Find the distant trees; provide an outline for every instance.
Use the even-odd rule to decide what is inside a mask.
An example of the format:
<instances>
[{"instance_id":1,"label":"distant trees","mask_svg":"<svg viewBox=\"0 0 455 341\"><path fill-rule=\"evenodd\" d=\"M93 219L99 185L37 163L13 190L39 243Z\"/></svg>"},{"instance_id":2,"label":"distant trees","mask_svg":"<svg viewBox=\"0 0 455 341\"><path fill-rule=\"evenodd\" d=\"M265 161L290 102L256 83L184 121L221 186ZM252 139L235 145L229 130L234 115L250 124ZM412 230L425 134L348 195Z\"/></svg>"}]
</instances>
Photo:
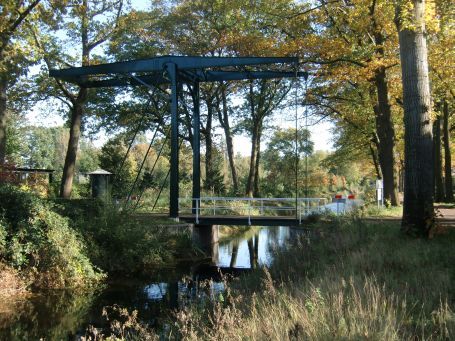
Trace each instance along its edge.
<instances>
[{"instance_id":1,"label":"distant trees","mask_svg":"<svg viewBox=\"0 0 455 341\"><path fill-rule=\"evenodd\" d=\"M137 164L132 154L126 155L127 147L120 136L106 142L102 148L99 158L101 168L110 172L113 173L112 190L112 195L119 197L124 197L129 193L137 171Z\"/></svg>"},{"instance_id":2,"label":"distant trees","mask_svg":"<svg viewBox=\"0 0 455 341\"><path fill-rule=\"evenodd\" d=\"M70 66L86 66L98 63L101 59L100 55L95 55L93 51L108 40L117 28L123 5L123 0L95 1L83 0L81 1L69 1L66 9L67 14L60 23L49 26L44 25L33 31L36 45L38 46L49 69ZM46 94L62 101L69 111L69 123L70 131L60 191L60 197L69 198L71 194L73 178L75 170L80 138L88 103L95 99L90 97L90 91L86 88L67 84L59 80L50 80L46 77L42 78L41 88ZM61 35L55 34L60 30Z\"/></svg>"},{"instance_id":3,"label":"distant trees","mask_svg":"<svg viewBox=\"0 0 455 341\"><path fill-rule=\"evenodd\" d=\"M291 197L295 196L297 189L301 196L304 196L306 187L305 178L305 165L302 161L313 153L313 142L311 141L309 131L302 129L296 132L296 128L289 128L287 129L279 129L274 132L264 152L262 164L265 170L265 180L266 193L273 193L280 196Z\"/></svg>"},{"instance_id":4,"label":"distant trees","mask_svg":"<svg viewBox=\"0 0 455 341\"><path fill-rule=\"evenodd\" d=\"M30 18L32 13L40 3L41 0L25 1L6 0L2 2L0 9L1 13L0 30L0 165L5 162L6 155L8 107L7 108L8 88L17 81L20 75L27 71L28 64L30 63L30 52L25 45L24 40L28 39L24 36L23 25L25 20ZM31 19L31 21L35 20L36 16Z\"/></svg>"},{"instance_id":5,"label":"distant trees","mask_svg":"<svg viewBox=\"0 0 455 341\"><path fill-rule=\"evenodd\" d=\"M0 162L4 161L5 147L6 88L20 106L20 93L27 85L11 91L11 85L41 56L44 61L41 73L32 79L37 84L30 99L46 101L51 109L66 116L69 130L60 195L69 197L78 153L84 142L80 138L83 131L104 129L110 136L122 133L122 143L109 141L102 151L102 165L115 173L114 167L126 149L125 137L138 128L139 134L157 128L159 140L166 140L169 110L165 85L158 87L140 87L95 91L47 78L47 69L94 65L102 62L151 57L168 54L214 56L300 56L300 68L310 72L309 88L304 101L298 98L313 118L330 120L336 126L333 135L336 150L323 161L321 154L311 156L309 163L315 177L334 191L348 188L353 181L347 175L346 164L365 165L363 175L384 179L385 200L392 205L399 205L397 173L405 165L405 226L422 226L422 219L431 219L432 202L429 198L423 206L417 207L431 186L440 200L453 200L451 169L451 139L454 131L453 124L455 60L452 8L447 1L435 1L429 6L421 0L376 1L372 0L344 1L245 1L191 0L156 2L150 11L130 11L123 0L95 1L88 0L52 2L48 0L15 2L6 1L2 8L5 19L0 24ZM291 145L291 130L276 129L275 119L278 112L286 119L293 115L289 109L294 103L287 100L292 84L285 80L256 80L234 82L201 84L201 130L204 168L202 172L204 190L208 193L244 193L249 196L285 194L295 180L294 156L286 151ZM191 178L191 158L193 89L190 83L181 87L181 128L179 132L184 158L181 163L182 194ZM168 146L165 142L159 177L148 173L154 166L147 161L140 179L155 187L166 178ZM249 157L234 156L234 136L248 135L252 144ZM132 153L136 169L148 147L145 141L134 141ZM49 155L39 154L40 144L27 152L29 160L47 159ZM46 141L49 132L33 128L29 135ZM428 66L425 57L425 33L431 47ZM429 79L436 112L431 114ZM18 129L10 129L12 142L17 141ZM95 156L80 166L85 169L96 160ZM284 189L274 192L271 183L278 183ZM153 146L150 161L157 155L159 147ZM436 176L435 187L427 179L433 179L433 165ZM298 140L308 132L303 129L297 135ZM424 20L430 23L426 32ZM432 128L436 138L431 142Z\"/></svg>"}]
</instances>

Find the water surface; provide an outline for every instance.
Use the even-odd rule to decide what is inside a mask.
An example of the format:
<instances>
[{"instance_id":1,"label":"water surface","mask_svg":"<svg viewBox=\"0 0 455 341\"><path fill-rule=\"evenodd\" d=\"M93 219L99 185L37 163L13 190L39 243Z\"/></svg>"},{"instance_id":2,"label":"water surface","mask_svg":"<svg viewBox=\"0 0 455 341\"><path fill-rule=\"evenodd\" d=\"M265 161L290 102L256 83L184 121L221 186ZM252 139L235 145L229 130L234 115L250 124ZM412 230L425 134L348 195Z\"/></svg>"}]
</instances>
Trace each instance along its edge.
<instances>
[{"instance_id":1,"label":"water surface","mask_svg":"<svg viewBox=\"0 0 455 341\"><path fill-rule=\"evenodd\" d=\"M17 300L13 298L7 302L0 303L0 340L7 340L75 340L84 335L88 326L92 325L98 328L106 327L107 323L102 316L103 307L117 305L133 310L138 310L141 321L153 326L159 325L161 319L165 318L174 310L189 304L196 298L216 299L224 289L224 284L219 279L218 267L236 274L258 266L268 266L272 263L274 250L284 247L299 232L288 227L264 227L260 228L252 228L237 236L223 240L214 249L211 260L203 264L172 268L158 269L154 275L146 279L112 279L104 288L94 292L78 292L67 290L52 290L39 293L26 300Z\"/></svg>"}]
</instances>

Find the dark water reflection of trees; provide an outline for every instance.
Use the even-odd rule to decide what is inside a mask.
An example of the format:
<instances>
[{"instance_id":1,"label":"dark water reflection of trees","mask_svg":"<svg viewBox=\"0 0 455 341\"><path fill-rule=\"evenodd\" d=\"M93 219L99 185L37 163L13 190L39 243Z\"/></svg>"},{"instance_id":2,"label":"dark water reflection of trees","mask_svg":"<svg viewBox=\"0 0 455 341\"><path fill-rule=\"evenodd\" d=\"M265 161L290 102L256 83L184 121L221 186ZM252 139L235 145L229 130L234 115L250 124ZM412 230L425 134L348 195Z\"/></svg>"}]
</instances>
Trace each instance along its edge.
<instances>
[{"instance_id":1,"label":"dark water reflection of trees","mask_svg":"<svg viewBox=\"0 0 455 341\"><path fill-rule=\"evenodd\" d=\"M159 325L162 317L169 316L171 310L178 309L190 304L195 300L206 299L218 299L224 290L224 284L219 277L218 266L237 275L248 269L270 264L273 258L274 250L284 246L292 236L290 228L276 227L274 228L260 228L252 229L233 239L225 241L213 248L214 255L210 264L193 264L171 269L164 269L149 279L122 279L108 285L104 288L94 291L79 292L71 291L50 291L25 299L0 302L0 340L38 340L42 338L48 340L62 340L75 339L85 334L86 328L90 325L103 328L107 326L107 322L102 316L102 307L116 304L129 310L138 310L140 320L152 327Z\"/></svg>"}]
</instances>

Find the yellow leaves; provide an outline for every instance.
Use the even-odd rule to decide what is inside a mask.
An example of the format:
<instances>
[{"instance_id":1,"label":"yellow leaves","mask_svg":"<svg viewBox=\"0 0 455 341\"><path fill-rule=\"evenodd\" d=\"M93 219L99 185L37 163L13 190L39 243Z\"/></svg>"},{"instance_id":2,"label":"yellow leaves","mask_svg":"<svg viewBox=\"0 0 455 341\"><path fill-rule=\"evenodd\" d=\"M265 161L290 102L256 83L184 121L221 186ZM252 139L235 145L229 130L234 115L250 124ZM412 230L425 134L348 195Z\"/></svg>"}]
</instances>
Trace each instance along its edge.
<instances>
[{"instance_id":1,"label":"yellow leaves","mask_svg":"<svg viewBox=\"0 0 455 341\"><path fill-rule=\"evenodd\" d=\"M421 16L417 7L416 6L416 0L400 0L398 6L398 17L400 28L401 30L405 29L414 31L419 30L426 30L427 32L434 33L438 32L440 28L440 24L436 8L436 0L425 0L425 6L423 15Z\"/></svg>"}]
</instances>

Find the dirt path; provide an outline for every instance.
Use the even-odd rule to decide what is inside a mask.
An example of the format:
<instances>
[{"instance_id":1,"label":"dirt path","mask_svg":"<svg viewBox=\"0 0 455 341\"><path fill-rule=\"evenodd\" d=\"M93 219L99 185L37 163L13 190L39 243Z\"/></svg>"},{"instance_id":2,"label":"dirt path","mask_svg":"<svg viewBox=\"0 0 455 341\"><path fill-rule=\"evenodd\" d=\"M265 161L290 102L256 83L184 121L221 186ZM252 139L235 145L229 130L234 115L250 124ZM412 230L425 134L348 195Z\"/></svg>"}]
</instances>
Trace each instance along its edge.
<instances>
[{"instance_id":1,"label":"dirt path","mask_svg":"<svg viewBox=\"0 0 455 341\"><path fill-rule=\"evenodd\" d=\"M451 204L435 204L435 209L437 213L437 219L436 217L437 222L443 226L455 228L455 205ZM401 221L401 216L384 216L382 217L368 217L364 219L374 221Z\"/></svg>"},{"instance_id":2,"label":"dirt path","mask_svg":"<svg viewBox=\"0 0 455 341\"><path fill-rule=\"evenodd\" d=\"M442 225L455 228L455 209L454 205L442 204L438 204L434 206L437 210L438 214L437 221Z\"/></svg>"}]
</instances>

